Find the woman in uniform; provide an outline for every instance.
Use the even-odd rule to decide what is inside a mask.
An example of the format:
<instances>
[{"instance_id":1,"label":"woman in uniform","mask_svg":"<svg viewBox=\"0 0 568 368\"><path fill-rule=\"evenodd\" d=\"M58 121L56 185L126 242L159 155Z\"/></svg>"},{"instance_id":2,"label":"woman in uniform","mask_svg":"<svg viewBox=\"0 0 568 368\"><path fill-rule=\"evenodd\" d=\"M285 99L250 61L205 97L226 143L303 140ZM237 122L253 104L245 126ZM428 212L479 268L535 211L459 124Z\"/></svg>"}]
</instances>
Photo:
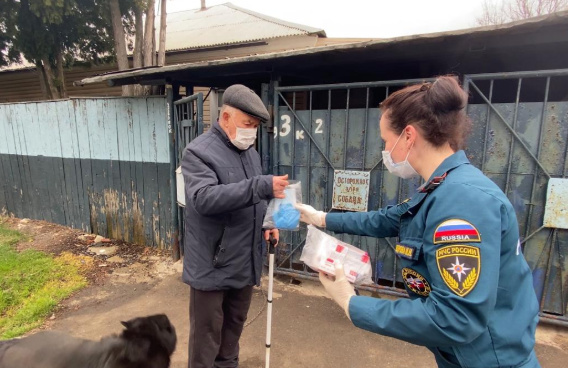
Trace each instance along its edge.
<instances>
[{"instance_id":1,"label":"woman in uniform","mask_svg":"<svg viewBox=\"0 0 568 368\"><path fill-rule=\"evenodd\" d=\"M441 76L433 82L409 86L390 95L381 105L380 133L385 145L383 162L391 173L405 179L420 176L426 181L410 199L400 204L365 213L325 213L307 205L299 205L302 221L336 232L381 238L398 237L396 252L402 263L402 277L410 298L395 301L355 295L353 287L346 279L340 266L335 279L320 272L320 279L327 291L342 308L356 327L426 347L433 352L439 367L521 367L525 368L540 367L534 351L535 331L538 320L538 302L532 286L531 272L521 251L517 218L513 207L499 187L470 163L462 149L470 123L465 111L468 96L454 76Z\"/></svg>"}]
</instances>

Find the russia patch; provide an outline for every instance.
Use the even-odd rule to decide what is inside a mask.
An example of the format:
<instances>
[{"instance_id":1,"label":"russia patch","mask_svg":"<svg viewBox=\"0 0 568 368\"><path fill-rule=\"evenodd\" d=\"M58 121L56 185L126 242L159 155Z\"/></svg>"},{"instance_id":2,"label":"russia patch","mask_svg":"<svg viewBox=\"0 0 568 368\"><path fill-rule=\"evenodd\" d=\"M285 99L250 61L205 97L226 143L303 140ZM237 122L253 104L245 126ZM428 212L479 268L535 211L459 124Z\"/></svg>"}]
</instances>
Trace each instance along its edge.
<instances>
[{"instance_id":1,"label":"russia patch","mask_svg":"<svg viewBox=\"0 0 568 368\"><path fill-rule=\"evenodd\" d=\"M433 243L436 244L460 242L481 242L481 237L478 230L470 223L466 221L458 219L452 219L442 222L436 229L433 238Z\"/></svg>"}]
</instances>

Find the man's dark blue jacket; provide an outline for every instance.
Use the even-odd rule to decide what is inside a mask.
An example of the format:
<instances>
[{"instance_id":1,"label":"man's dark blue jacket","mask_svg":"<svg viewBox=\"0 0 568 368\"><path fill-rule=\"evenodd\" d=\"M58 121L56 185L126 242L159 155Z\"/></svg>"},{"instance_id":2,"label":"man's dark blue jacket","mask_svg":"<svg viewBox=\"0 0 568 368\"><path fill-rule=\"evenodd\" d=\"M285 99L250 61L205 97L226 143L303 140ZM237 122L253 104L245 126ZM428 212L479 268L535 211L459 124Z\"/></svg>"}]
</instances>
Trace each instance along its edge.
<instances>
[{"instance_id":1,"label":"man's dark blue jacket","mask_svg":"<svg viewBox=\"0 0 568 368\"><path fill-rule=\"evenodd\" d=\"M206 291L216 290L239 289L249 285L259 285L262 268L262 248L263 244L262 225L266 209L266 201L273 197L272 175L263 175L259 154L254 148L241 151L232 144L217 122L210 130L193 140L185 149L182 162L182 172L184 176L186 201L185 216L184 259L183 280L193 288Z\"/></svg>"}]
</instances>

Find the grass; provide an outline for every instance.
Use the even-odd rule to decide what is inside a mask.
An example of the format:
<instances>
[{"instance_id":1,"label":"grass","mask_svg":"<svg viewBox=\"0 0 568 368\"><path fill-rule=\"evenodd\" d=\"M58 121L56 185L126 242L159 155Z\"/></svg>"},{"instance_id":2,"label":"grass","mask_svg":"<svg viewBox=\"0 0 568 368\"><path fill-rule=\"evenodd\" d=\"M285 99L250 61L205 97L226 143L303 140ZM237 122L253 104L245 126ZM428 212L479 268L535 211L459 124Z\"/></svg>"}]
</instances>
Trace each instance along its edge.
<instances>
[{"instance_id":1,"label":"grass","mask_svg":"<svg viewBox=\"0 0 568 368\"><path fill-rule=\"evenodd\" d=\"M25 240L25 236L18 232L8 229L0 220L0 339L7 339L19 336L42 325L46 317L50 315L58 304L72 293L86 286L87 282L83 274L93 262L87 257L83 258L75 256L69 253L64 253L58 257L34 250L16 251L13 246L19 241Z\"/></svg>"}]
</instances>

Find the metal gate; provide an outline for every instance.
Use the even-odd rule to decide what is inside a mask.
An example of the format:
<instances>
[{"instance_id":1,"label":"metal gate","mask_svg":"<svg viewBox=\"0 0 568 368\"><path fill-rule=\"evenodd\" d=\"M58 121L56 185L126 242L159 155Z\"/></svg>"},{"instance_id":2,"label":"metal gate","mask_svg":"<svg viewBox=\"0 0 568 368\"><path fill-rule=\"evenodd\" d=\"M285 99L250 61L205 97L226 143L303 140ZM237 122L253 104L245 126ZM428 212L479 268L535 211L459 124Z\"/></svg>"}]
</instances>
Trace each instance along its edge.
<instances>
[{"instance_id":1,"label":"metal gate","mask_svg":"<svg viewBox=\"0 0 568 368\"><path fill-rule=\"evenodd\" d=\"M518 216L525 256L533 270L534 286L540 301L543 315L565 324L567 315L568 265L565 257L568 252L567 231L543 225L546 207L552 221L566 215L562 194L552 205L545 202L550 178L566 179L567 168L568 106L566 90L568 70L556 71L479 75L467 75L464 80L464 87L472 93L468 112L475 125L469 140L467 154L471 161L500 186L512 202ZM291 179L302 180L303 201L323 211L332 211L334 170L353 170L369 172L370 181L368 211L398 203L411 196L421 183L420 179L402 180L389 174L382 164L381 155L383 148L378 123L381 112L376 106L391 93L407 85L426 81L422 79L362 83L285 87L274 87L274 144L272 152L272 166L274 174L289 174ZM369 252L373 266L373 280L378 285L368 288L390 294L405 295L399 265L392 249L396 239L378 239L340 234L339 238ZM296 232L282 232L282 245L278 247L277 272L302 277L314 276L299 259L307 230ZM556 189L563 187L559 182Z\"/></svg>"},{"instance_id":2,"label":"metal gate","mask_svg":"<svg viewBox=\"0 0 568 368\"><path fill-rule=\"evenodd\" d=\"M560 70L474 75L464 76L464 87L470 92L472 101L468 107L468 114L474 120L475 129L468 145L472 163L483 170L485 174L498 184L507 195L514 207L518 218L524 254L533 272L534 287L540 303L541 316L564 325L568 325L568 235L567 229L568 199L567 169L568 107L568 69Z\"/></svg>"},{"instance_id":3,"label":"metal gate","mask_svg":"<svg viewBox=\"0 0 568 368\"><path fill-rule=\"evenodd\" d=\"M409 84L421 82L425 80L400 80L396 81L289 87L275 87L274 104L274 143L272 157L273 173L281 175L288 174L291 179L300 180L302 184L303 201L325 212L332 211L332 199L334 174L336 170L352 170L368 172L370 181L367 210L375 210L388 205L394 205L411 196L421 183L420 179L402 180L389 174L382 164L383 143L380 138L379 126L380 112L377 105L393 91ZM405 295L400 270L394 251L395 238L380 239L348 235L338 235L341 240L355 245L369 253L373 267L373 279L376 285L368 288L375 291L379 288L384 294ZM281 238L283 244L278 247L276 260L277 272L303 277L314 276L299 259L306 235L306 228L297 232L282 232Z\"/></svg>"},{"instance_id":4,"label":"metal gate","mask_svg":"<svg viewBox=\"0 0 568 368\"><path fill-rule=\"evenodd\" d=\"M197 93L174 102L174 117L173 121L175 138L174 142L175 160L175 169L180 167L184 149L188 143L203 133L203 93ZM184 207L178 198L177 205L177 220L179 239L181 254L183 254L184 218L183 212ZM178 188L181 186L181 172L178 168L176 171L177 180L175 181L177 197L183 196L184 187Z\"/></svg>"}]
</instances>

